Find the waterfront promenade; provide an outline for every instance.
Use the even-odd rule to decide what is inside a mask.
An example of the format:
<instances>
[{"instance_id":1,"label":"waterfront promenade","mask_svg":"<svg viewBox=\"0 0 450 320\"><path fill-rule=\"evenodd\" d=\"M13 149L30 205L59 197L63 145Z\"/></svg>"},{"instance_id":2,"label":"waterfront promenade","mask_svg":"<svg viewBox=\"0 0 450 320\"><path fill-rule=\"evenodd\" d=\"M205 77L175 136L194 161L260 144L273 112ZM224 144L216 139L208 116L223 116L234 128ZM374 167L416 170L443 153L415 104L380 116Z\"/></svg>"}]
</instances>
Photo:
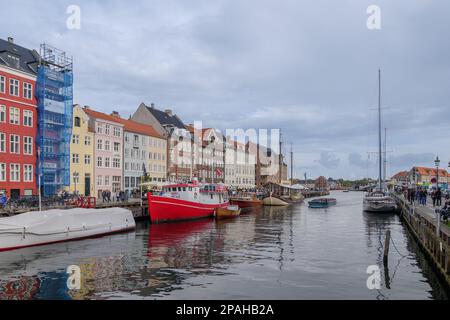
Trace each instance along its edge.
<instances>
[{"instance_id":1,"label":"waterfront promenade","mask_svg":"<svg viewBox=\"0 0 450 320\"><path fill-rule=\"evenodd\" d=\"M405 199L404 195L394 195L401 211L400 214L419 244L443 279L445 280L448 286L450 286L450 226L442 221L438 224L438 219L434 209L432 205L428 202L426 206L417 205L417 203L411 204ZM438 233L438 225L440 228Z\"/></svg>"}]
</instances>

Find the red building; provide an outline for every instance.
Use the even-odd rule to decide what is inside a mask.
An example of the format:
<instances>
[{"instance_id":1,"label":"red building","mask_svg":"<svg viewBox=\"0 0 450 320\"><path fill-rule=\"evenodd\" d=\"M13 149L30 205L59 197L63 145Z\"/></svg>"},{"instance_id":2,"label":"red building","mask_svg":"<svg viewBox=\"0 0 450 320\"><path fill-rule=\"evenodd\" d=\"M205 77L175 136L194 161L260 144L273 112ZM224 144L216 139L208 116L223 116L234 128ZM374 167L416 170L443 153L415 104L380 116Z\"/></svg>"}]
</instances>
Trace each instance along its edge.
<instances>
[{"instance_id":1,"label":"red building","mask_svg":"<svg viewBox=\"0 0 450 320\"><path fill-rule=\"evenodd\" d=\"M37 194L36 182L36 149L35 145L37 129L37 102L34 96L39 55L36 51L24 48L15 44L13 39L9 37L8 41L0 39L0 191L6 191L8 197L17 197L23 195Z\"/></svg>"}]
</instances>

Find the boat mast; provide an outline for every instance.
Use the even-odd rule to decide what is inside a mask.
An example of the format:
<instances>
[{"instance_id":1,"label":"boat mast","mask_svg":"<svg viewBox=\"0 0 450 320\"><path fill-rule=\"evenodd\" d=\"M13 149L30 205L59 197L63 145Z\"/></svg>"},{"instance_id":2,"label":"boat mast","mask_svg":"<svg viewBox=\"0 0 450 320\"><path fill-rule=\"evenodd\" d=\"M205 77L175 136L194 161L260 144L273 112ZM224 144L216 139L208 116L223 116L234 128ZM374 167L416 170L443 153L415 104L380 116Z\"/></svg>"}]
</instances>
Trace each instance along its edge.
<instances>
[{"instance_id":1,"label":"boat mast","mask_svg":"<svg viewBox=\"0 0 450 320\"><path fill-rule=\"evenodd\" d=\"M293 185L293 156L292 145L292 141L291 144L291 150L290 154L291 158L291 185Z\"/></svg>"},{"instance_id":2,"label":"boat mast","mask_svg":"<svg viewBox=\"0 0 450 320\"><path fill-rule=\"evenodd\" d=\"M379 68L378 77L378 130L379 158L378 160L379 164L379 190L382 191L382 152L381 131L381 71Z\"/></svg>"},{"instance_id":3,"label":"boat mast","mask_svg":"<svg viewBox=\"0 0 450 320\"><path fill-rule=\"evenodd\" d=\"M388 129L384 128L384 152L383 169L383 180L384 184L386 184L387 170L387 130ZM384 188L386 188L386 185L384 185Z\"/></svg>"},{"instance_id":4,"label":"boat mast","mask_svg":"<svg viewBox=\"0 0 450 320\"><path fill-rule=\"evenodd\" d=\"M279 184L283 183L282 182L282 150L282 144L281 135L281 131L280 129L279 142L279 174Z\"/></svg>"}]
</instances>

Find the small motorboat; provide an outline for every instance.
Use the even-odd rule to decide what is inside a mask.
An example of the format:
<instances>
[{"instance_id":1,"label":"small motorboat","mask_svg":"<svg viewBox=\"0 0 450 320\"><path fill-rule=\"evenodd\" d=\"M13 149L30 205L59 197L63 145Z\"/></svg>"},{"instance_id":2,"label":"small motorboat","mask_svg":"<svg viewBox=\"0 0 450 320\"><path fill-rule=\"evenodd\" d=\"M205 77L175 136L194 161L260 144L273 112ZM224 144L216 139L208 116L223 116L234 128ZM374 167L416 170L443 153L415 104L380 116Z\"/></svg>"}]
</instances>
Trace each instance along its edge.
<instances>
[{"instance_id":1,"label":"small motorboat","mask_svg":"<svg viewBox=\"0 0 450 320\"><path fill-rule=\"evenodd\" d=\"M347 192L346 193L350 191L348 189L344 189L343 192Z\"/></svg>"},{"instance_id":2,"label":"small motorboat","mask_svg":"<svg viewBox=\"0 0 450 320\"><path fill-rule=\"evenodd\" d=\"M127 231L135 229L135 221L131 210L115 207L114 208L96 209L90 209L78 208L62 210L60 209L41 211L34 211L28 212L11 217L0 218L0 251L5 251L28 247L89 238Z\"/></svg>"},{"instance_id":3,"label":"small motorboat","mask_svg":"<svg viewBox=\"0 0 450 320\"><path fill-rule=\"evenodd\" d=\"M240 215L241 209L236 205L229 205L231 206L224 207L220 207L216 208L215 213L217 219L223 219L236 217Z\"/></svg>"},{"instance_id":4,"label":"small motorboat","mask_svg":"<svg viewBox=\"0 0 450 320\"><path fill-rule=\"evenodd\" d=\"M336 205L337 202L335 198L321 198L319 199L315 199L308 202L309 207L312 208L326 208L333 205Z\"/></svg>"},{"instance_id":5,"label":"small motorboat","mask_svg":"<svg viewBox=\"0 0 450 320\"><path fill-rule=\"evenodd\" d=\"M243 196L239 196L230 198L230 203L233 205L237 205L241 208L243 209L254 208L259 207L263 205L263 201L257 198L256 195L250 196L252 195L241 195Z\"/></svg>"}]
</instances>

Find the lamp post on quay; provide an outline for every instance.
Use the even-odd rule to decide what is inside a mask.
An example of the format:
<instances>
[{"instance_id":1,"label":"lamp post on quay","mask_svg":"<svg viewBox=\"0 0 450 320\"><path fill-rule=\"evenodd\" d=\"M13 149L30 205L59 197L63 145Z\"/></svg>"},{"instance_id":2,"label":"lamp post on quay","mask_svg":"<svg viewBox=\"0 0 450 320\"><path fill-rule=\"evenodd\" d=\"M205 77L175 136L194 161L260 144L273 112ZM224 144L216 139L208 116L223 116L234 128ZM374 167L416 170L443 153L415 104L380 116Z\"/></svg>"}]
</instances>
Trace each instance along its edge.
<instances>
[{"instance_id":1,"label":"lamp post on quay","mask_svg":"<svg viewBox=\"0 0 450 320\"><path fill-rule=\"evenodd\" d=\"M435 160L436 172L436 179L437 177L436 186L436 192L439 188L439 169L440 161L438 155ZM436 234L439 240L440 237L440 219L441 221L440 212L437 210L435 211L436 215L437 222L436 233Z\"/></svg>"}]
</instances>

